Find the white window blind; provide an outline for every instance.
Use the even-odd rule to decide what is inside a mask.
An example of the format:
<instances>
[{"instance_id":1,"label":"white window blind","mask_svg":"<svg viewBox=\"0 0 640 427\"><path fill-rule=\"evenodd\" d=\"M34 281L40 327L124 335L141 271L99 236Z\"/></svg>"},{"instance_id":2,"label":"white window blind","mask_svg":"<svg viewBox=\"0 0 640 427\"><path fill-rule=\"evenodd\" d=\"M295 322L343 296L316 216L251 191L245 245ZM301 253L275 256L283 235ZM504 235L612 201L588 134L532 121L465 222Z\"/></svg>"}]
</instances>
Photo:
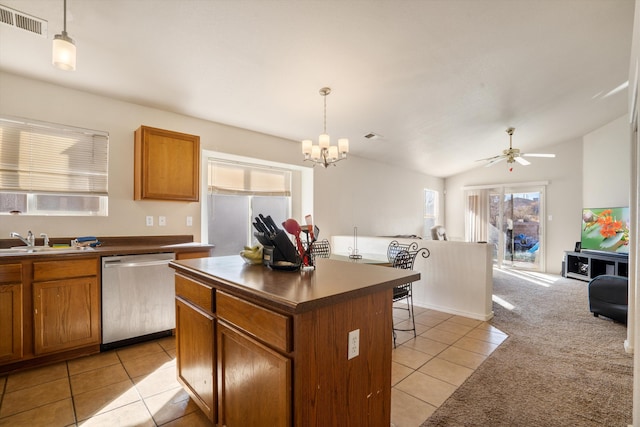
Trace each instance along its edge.
<instances>
[{"instance_id":1,"label":"white window blind","mask_svg":"<svg viewBox=\"0 0 640 427\"><path fill-rule=\"evenodd\" d=\"M0 192L19 192L108 196L108 146L109 136L107 132L97 131L10 117L0 117Z\"/></svg>"},{"instance_id":2,"label":"white window blind","mask_svg":"<svg viewBox=\"0 0 640 427\"><path fill-rule=\"evenodd\" d=\"M291 172L287 170L282 169L231 162L210 159L208 170L208 186L210 194L237 194L252 195L275 196L291 196Z\"/></svg>"}]
</instances>

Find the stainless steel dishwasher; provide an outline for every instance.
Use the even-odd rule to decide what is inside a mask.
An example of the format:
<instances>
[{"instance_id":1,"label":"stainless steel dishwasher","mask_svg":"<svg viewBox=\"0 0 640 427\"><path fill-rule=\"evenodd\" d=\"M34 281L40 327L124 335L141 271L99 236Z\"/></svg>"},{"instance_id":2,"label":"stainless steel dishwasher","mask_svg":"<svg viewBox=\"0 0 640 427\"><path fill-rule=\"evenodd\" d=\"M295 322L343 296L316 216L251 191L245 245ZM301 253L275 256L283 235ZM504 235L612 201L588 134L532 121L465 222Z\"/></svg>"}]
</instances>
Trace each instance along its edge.
<instances>
[{"instance_id":1,"label":"stainless steel dishwasher","mask_svg":"<svg viewBox=\"0 0 640 427\"><path fill-rule=\"evenodd\" d=\"M174 271L167 264L175 258L174 253L157 253L153 254L128 255L102 257L102 350L109 349L170 334L175 327L175 302Z\"/></svg>"}]
</instances>

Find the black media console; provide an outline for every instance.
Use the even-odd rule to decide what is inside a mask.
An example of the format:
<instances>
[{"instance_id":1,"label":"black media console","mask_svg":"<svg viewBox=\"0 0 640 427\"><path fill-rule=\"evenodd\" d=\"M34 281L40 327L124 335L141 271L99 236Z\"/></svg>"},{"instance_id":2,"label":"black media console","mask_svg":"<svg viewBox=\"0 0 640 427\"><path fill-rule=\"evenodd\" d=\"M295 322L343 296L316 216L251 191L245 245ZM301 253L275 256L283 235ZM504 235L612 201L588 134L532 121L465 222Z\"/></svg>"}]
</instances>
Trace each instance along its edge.
<instances>
[{"instance_id":1,"label":"black media console","mask_svg":"<svg viewBox=\"0 0 640 427\"><path fill-rule=\"evenodd\" d=\"M601 254L586 252L573 252L565 251L564 270L564 276L571 278L587 281L604 274L628 277L628 256L622 256Z\"/></svg>"}]
</instances>

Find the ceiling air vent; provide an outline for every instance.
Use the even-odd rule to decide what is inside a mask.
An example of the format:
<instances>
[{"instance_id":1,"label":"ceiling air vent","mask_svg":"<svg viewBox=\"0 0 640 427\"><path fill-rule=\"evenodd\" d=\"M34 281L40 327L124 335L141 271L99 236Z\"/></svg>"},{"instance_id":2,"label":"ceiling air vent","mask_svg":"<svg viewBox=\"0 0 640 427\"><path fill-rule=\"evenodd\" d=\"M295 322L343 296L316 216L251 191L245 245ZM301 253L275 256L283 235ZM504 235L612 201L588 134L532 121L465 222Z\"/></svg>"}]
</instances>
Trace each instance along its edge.
<instances>
[{"instance_id":1,"label":"ceiling air vent","mask_svg":"<svg viewBox=\"0 0 640 427\"><path fill-rule=\"evenodd\" d=\"M8 25L16 28L21 29L40 36L47 39L48 22L39 18L15 10L0 4L0 23Z\"/></svg>"},{"instance_id":2,"label":"ceiling air vent","mask_svg":"<svg viewBox=\"0 0 640 427\"><path fill-rule=\"evenodd\" d=\"M368 133L369 134L364 135L364 138L369 139L380 139L381 137L381 136L372 132Z\"/></svg>"}]
</instances>

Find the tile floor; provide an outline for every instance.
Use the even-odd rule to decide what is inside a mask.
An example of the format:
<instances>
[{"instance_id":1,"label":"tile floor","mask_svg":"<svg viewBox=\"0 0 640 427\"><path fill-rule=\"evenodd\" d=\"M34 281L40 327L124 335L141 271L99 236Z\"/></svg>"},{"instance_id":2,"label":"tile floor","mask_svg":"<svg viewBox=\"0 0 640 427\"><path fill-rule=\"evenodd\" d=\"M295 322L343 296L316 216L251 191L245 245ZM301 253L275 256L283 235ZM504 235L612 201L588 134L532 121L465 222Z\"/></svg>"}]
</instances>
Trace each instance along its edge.
<instances>
[{"instance_id":1,"label":"tile floor","mask_svg":"<svg viewBox=\"0 0 640 427\"><path fill-rule=\"evenodd\" d=\"M0 377L0 427L39 426L164 426L169 427L186 426L193 427L211 425L175 380L175 338L169 337L163 339ZM433 413L507 336L487 323L434 311L416 308L417 339L410 333L398 333L398 347L393 351L392 390L392 425L397 427L418 426ZM396 310L399 316L406 316L406 311ZM404 318L395 320L399 324Z\"/></svg>"}]
</instances>

